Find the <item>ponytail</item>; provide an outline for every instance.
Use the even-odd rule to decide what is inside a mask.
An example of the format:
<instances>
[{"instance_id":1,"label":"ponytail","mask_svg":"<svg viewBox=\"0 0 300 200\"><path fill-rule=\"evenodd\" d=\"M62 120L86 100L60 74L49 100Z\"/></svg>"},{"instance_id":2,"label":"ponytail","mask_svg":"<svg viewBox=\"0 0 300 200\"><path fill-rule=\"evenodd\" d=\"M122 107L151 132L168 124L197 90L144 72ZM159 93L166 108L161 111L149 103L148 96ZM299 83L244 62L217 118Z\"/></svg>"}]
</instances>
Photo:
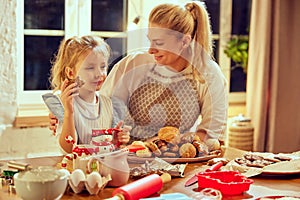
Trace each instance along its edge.
<instances>
[{"instance_id":1,"label":"ponytail","mask_svg":"<svg viewBox=\"0 0 300 200\"><path fill-rule=\"evenodd\" d=\"M202 2L193 2L185 4L185 7L191 14L194 20L194 29L192 33L192 37L206 52L208 54L212 57L213 53L212 36L211 26L209 16L204 3Z\"/></svg>"}]
</instances>

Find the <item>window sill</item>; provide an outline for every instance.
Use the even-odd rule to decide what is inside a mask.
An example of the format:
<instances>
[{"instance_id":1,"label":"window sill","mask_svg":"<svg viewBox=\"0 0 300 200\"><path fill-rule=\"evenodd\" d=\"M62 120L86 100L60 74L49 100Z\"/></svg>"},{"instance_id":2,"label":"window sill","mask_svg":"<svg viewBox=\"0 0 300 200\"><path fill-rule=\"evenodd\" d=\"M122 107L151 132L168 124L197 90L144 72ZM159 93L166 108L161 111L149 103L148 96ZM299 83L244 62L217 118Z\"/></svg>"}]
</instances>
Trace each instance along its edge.
<instances>
[{"instance_id":1,"label":"window sill","mask_svg":"<svg viewBox=\"0 0 300 200\"><path fill-rule=\"evenodd\" d=\"M49 112L46 106L41 104L36 104L34 105L20 105L18 109L17 115L14 122L14 127L18 128L37 127L45 127L49 126L49 118L48 116Z\"/></svg>"},{"instance_id":2,"label":"window sill","mask_svg":"<svg viewBox=\"0 0 300 200\"><path fill-rule=\"evenodd\" d=\"M48 127L49 125L49 118L48 116L49 112L46 106L44 105L21 105L19 108L14 124L14 127L18 128L37 127ZM245 114L245 103L239 103L233 102L229 104L228 117L232 117L236 116L240 114Z\"/></svg>"}]
</instances>

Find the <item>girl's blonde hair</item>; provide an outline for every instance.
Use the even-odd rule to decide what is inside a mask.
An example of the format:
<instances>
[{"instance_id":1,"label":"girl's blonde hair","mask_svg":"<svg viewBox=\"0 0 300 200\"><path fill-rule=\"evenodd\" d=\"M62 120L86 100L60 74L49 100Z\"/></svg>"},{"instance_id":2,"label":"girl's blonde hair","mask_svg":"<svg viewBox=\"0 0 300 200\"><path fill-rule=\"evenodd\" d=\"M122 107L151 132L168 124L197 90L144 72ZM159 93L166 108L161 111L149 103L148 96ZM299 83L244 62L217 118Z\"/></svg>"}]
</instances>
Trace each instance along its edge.
<instances>
[{"instance_id":1,"label":"girl's blonde hair","mask_svg":"<svg viewBox=\"0 0 300 200\"><path fill-rule=\"evenodd\" d=\"M172 30L177 31L183 34L190 34L193 40L205 50L207 54L208 54L212 57L213 53L212 40L212 34L210 21L209 16L204 3L202 2L191 2L182 7L180 5L168 4L162 4L157 6L150 12L149 19L149 23L153 23Z\"/></svg>"},{"instance_id":2,"label":"girl's blonde hair","mask_svg":"<svg viewBox=\"0 0 300 200\"><path fill-rule=\"evenodd\" d=\"M51 70L51 74L50 78L51 86L54 91L59 90L64 80L67 79L66 68L69 67L73 69L75 73L77 73L78 68L84 60L87 55L92 51L103 54L104 58L108 61L110 54L110 48L108 44L100 37L96 36L85 36L79 37L75 36L68 39L63 40L60 45L58 51L57 55L55 56Z\"/></svg>"}]
</instances>

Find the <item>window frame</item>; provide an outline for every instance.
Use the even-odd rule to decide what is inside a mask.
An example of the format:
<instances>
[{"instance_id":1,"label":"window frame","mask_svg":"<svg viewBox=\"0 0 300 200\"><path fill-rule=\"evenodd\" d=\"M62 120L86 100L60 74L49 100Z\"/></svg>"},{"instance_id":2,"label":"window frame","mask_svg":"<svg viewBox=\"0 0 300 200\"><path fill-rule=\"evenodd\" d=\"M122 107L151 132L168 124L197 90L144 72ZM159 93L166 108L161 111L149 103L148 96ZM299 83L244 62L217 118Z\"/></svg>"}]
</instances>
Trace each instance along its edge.
<instances>
[{"instance_id":1,"label":"window frame","mask_svg":"<svg viewBox=\"0 0 300 200\"><path fill-rule=\"evenodd\" d=\"M230 39L232 35L231 31L232 27L232 12L233 0L220 0L220 32L218 37L219 41L219 64L225 76L228 81L228 92L229 90L230 85L231 67L231 59L224 53L225 47L227 43ZM229 92L229 98L228 100L230 105L235 104L245 104L246 102L246 92ZM231 20L226 20L229 19Z\"/></svg>"}]
</instances>

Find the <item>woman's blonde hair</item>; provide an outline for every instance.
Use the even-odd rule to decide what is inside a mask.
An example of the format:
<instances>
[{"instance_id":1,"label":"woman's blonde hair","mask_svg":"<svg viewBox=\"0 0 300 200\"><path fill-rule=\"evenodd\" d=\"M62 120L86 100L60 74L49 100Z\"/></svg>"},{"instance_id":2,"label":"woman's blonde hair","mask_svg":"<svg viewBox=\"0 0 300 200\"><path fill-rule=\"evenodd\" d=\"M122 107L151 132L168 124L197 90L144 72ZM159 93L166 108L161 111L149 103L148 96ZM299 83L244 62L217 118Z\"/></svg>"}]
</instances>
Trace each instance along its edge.
<instances>
[{"instance_id":1,"label":"woman's blonde hair","mask_svg":"<svg viewBox=\"0 0 300 200\"><path fill-rule=\"evenodd\" d=\"M66 70L67 66L73 69L76 74L78 69L78 68L84 60L87 55L92 51L103 54L104 58L108 61L110 54L110 48L108 44L100 37L96 36L85 36L79 37L75 36L68 39L63 40L60 45L58 51L57 55L55 56L51 70L51 74L50 79L52 89L59 90L63 82L67 77Z\"/></svg>"},{"instance_id":2,"label":"woman's blonde hair","mask_svg":"<svg viewBox=\"0 0 300 200\"><path fill-rule=\"evenodd\" d=\"M177 31L183 34L190 34L193 40L205 50L208 55L212 56L213 52L212 41L212 34L210 21L209 16L204 3L202 2L191 2L182 7L180 5L168 4L162 4L157 6L150 12L149 19L149 23L153 23L172 30Z\"/></svg>"}]
</instances>

